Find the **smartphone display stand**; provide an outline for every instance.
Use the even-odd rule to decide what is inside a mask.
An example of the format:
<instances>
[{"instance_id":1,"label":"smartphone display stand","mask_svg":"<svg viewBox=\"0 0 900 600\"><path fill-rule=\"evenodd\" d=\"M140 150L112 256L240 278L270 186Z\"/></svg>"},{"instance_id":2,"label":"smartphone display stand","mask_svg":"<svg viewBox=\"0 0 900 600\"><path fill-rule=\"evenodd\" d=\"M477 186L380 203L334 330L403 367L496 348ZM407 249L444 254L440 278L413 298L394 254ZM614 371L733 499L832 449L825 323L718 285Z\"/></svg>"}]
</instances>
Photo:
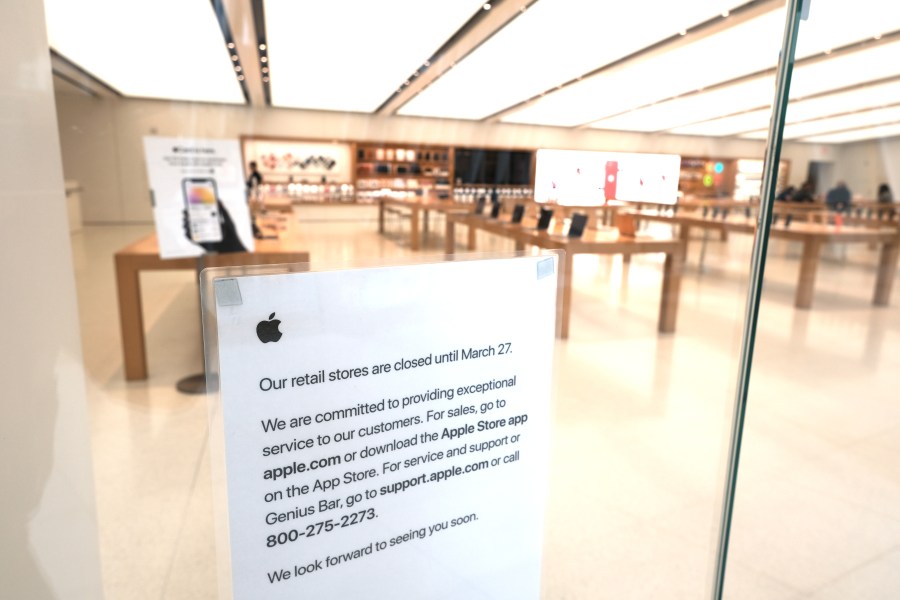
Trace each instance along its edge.
<instances>
[{"instance_id":1,"label":"smartphone display stand","mask_svg":"<svg viewBox=\"0 0 900 600\"><path fill-rule=\"evenodd\" d=\"M539 219L537 225L537 230L544 231L549 228L550 222L553 216L553 210L549 209L543 206L540 210L540 214Z\"/></svg>"},{"instance_id":2,"label":"smartphone display stand","mask_svg":"<svg viewBox=\"0 0 900 600\"><path fill-rule=\"evenodd\" d=\"M568 232L568 238L582 238L588 219L588 215L583 213L574 213L572 216L570 226Z\"/></svg>"},{"instance_id":3,"label":"smartphone display stand","mask_svg":"<svg viewBox=\"0 0 900 600\"><path fill-rule=\"evenodd\" d=\"M511 221L514 224L520 224L524 216L525 210L525 206L521 204L517 204L514 208Z\"/></svg>"},{"instance_id":4,"label":"smartphone display stand","mask_svg":"<svg viewBox=\"0 0 900 600\"><path fill-rule=\"evenodd\" d=\"M502 205L498 202L492 204L490 216L493 219L497 219L500 214Z\"/></svg>"},{"instance_id":5,"label":"smartphone display stand","mask_svg":"<svg viewBox=\"0 0 900 600\"><path fill-rule=\"evenodd\" d=\"M479 215L483 215L486 202L486 197L482 196L478 198L476 205L475 214Z\"/></svg>"}]
</instances>

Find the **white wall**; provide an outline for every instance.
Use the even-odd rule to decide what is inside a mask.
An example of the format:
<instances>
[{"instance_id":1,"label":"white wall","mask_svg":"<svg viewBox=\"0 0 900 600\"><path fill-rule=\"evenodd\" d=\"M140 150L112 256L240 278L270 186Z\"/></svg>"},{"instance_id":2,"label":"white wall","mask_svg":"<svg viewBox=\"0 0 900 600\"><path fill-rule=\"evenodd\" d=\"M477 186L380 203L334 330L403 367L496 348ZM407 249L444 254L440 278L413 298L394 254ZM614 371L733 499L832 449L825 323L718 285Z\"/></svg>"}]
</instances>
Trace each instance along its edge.
<instances>
[{"instance_id":1,"label":"white wall","mask_svg":"<svg viewBox=\"0 0 900 600\"><path fill-rule=\"evenodd\" d=\"M151 215L141 139L146 135L236 138L241 135L268 135L320 139L344 139L519 148L554 148L672 153L688 156L707 156L739 158L762 158L764 151L763 141L626 133L407 117L378 117L364 114L309 111L125 99L99 99L59 92L57 98L66 178L79 180L84 186L84 219L89 222L150 221ZM833 148L825 145L785 144L782 157L791 161L791 182L797 184L805 180L808 160L833 160Z\"/></svg>"},{"instance_id":2,"label":"white wall","mask_svg":"<svg viewBox=\"0 0 900 600\"><path fill-rule=\"evenodd\" d=\"M0 597L13 599L102 598L84 378L73 271L48 46L41 2L0 2L0 177L0 290L0 503Z\"/></svg>"},{"instance_id":3,"label":"white wall","mask_svg":"<svg viewBox=\"0 0 900 600\"><path fill-rule=\"evenodd\" d=\"M839 150L839 157L835 175L836 180L844 180L853 194L872 200L876 197L878 186L882 183L888 183L894 192L895 199L900 196L900 139L895 138L884 140L878 140L842 145Z\"/></svg>"}]
</instances>

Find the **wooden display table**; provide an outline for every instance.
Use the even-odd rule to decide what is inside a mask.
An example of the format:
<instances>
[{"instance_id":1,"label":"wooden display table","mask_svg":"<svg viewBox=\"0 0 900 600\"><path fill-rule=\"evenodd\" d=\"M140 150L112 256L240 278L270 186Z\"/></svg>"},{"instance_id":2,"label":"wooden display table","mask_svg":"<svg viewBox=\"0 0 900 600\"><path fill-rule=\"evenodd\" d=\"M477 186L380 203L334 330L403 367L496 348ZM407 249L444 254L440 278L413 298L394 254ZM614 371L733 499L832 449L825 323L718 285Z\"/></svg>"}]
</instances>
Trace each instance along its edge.
<instances>
[{"instance_id":1,"label":"wooden display table","mask_svg":"<svg viewBox=\"0 0 900 600\"><path fill-rule=\"evenodd\" d=\"M140 283L140 272L148 270L197 270L198 259L194 257L164 260L160 258L157 238L154 233L129 245L115 254L116 273L123 352L125 379L130 381L147 379L148 375ZM206 267L268 265L290 263L309 263L309 253L302 249L299 239L290 238L278 240L257 240L255 253L206 254L203 261Z\"/></svg>"},{"instance_id":2,"label":"wooden display table","mask_svg":"<svg viewBox=\"0 0 900 600\"><path fill-rule=\"evenodd\" d=\"M666 255L663 271L663 278L658 327L658 332L669 333L675 331L682 269L686 244L683 240L640 235L634 238L622 238L616 229L608 228L587 230L582 238L570 238L560 234L536 231L533 219L524 224L512 224L507 221L492 219L478 215L456 214L447 214L446 225L445 249L448 256L455 252L455 228L458 223L469 227L469 249L474 249L474 231L480 230L514 240L518 251L529 245L552 250L563 250L565 254L561 265L563 278L558 306L560 321L559 338L568 338L571 308L573 255L578 254L621 254L625 257L640 253L662 253Z\"/></svg>"},{"instance_id":3,"label":"wooden display table","mask_svg":"<svg viewBox=\"0 0 900 600\"><path fill-rule=\"evenodd\" d=\"M795 221L788 228L781 223L771 227L771 237L800 242L802 246L802 254L794 305L798 308L811 308L816 274L822 246L827 243L859 243L880 244L881 248L872 303L877 306L887 306L890 301L890 296L900 254L900 231L893 226L882 227L845 225L840 227L828 224ZM687 240L693 227L722 231L755 234L757 227L755 218L729 216L725 219L678 214L673 216L648 213L635 213L636 218L679 225L681 239Z\"/></svg>"},{"instance_id":4,"label":"wooden display table","mask_svg":"<svg viewBox=\"0 0 900 600\"><path fill-rule=\"evenodd\" d=\"M474 211L476 204L468 203L459 203L448 200L424 199L404 199L378 198L378 205L379 209L378 216L378 232L384 234L384 215L387 208L398 208L410 211L410 249L417 252L421 247L424 236L427 232L429 211L435 211L447 214L458 213L468 213Z\"/></svg>"}]
</instances>

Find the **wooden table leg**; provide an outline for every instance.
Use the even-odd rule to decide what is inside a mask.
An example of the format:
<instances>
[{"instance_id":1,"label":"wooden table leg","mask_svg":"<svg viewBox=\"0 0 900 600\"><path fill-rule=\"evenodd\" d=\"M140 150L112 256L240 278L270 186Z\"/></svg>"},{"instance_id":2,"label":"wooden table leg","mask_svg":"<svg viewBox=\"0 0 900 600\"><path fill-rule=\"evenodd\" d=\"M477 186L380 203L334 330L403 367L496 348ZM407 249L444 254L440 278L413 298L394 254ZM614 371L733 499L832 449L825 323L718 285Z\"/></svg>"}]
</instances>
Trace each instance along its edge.
<instances>
[{"instance_id":1,"label":"wooden table leg","mask_svg":"<svg viewBox=\"0 0 900 600\"><path fill-rule=\"evenodd\" d=\"M127 258L117 255L115 259L118 299L125 379L129 381L140 380L146 380L148 376L143 323L140 287L139 271Z\"/></svg>"},{"instance_id":2,"label":"wooden table leg","mask_svg":"<svg viewBox=\"0 0 900 600\"><path fill-rule=\"evenodd\" d=\"M809 238L804 241L799 275L795 299L795 308L810 308L812 303L813 294L816 274L822 242L816 239Z\"/></svg>"},{"instance_id":3,"label":"wooden table leg","mask_svg":"<svg viewBox=\"0 0 900 600\"><path fill-rule=\"evenodd\" d=\"M473 251L476 249L476 237L477 229L469 224L468 229L467 246L468 250Z\"/></svg>"},{"instance_id":4,"label":"wooden table leg","mask_svg":"<svg viewBox=\"0 0 900 600\"><path fill-rule=\"evenodd\" d=\"M679 250L666 254L664 265L659 318L658 325L658 331L662 333L671 333L675 332L680 294L680 290L686 247L686 243Z\"/></svg>"},{"instance_id":5,"label":"wooden table leg","mask_svg":"<svg viewBox=\"0 0 900 600\"><path fill-rule=\"evenodd\" d=\"M877 306L889 306L891 291L900 255L900 242L888 242L883 245L880 255L875 290L873 304Z\"/></svg>"},{"instance_id":6,"label":"wooden table leg","mask_svg":"<svg viewBox=\"0 0 900 600\"><path fill-rule=\"evenodd\" d=\"M379 206L378 215L378 232L383 235L384 232L385 210L385 203L383 199L379 199L378 206Z\"/></svg>"},{"instance_id":7,"label":"wooden table leg","mask_svg":"<svg viewBox=\"0 0 900 600\"><path fill-rule=\"evenodd\" d=\"M683 224L678 225L678 236L680 240L684 243L683 252L684 256L683 257L684 262L686 262L687 256L687 252L689 245L691 229L689 225Z\"/></svg>"},{"instance_id":8,"label":"wooden table leg","mask_svg":"<svg viewBox=\"0 0 900 600\"><path fill-rule=\"evenodd\" d=\"M569 334L569 327L571 307L572 286L573 256L570 252L565 252L562 258L562 271L561 275L562 279L559 296L558 322L559 326L558 337L562 339L567 339Z\"/></svg>"},{"instance_id":9,"label":"wooden table leg","mask_svg":"<svg viewBox=\"0 0 900 600\"><path fill-rule=\"evenodd\" d=\"M448 255L453 255L455 251L455 222L447 215L445 227L445 253Z\"/></svg>"},{"instance_id":10,"label":"wooden table leg","mask_svg":"<svg viewBox=\"0 0 900 600\"><path fill-rule=\"evenodd\" d=\"M420 229L419 224L420 212L418 207L411 207L410 226L410 244L411 250L416 251L420 250Z\"/></svg>"},{"instance_id":11,"label":"wooden table leg","mask_svg":"<svg viewBox=\"0 0 900 600\"><path fill-rule=\"evenodd\" d=\"M515 242L515 251L518 252L524 252L525 248L525 243L518 239L516 239Z\"/></svg>"},{"instance_id":12,"label":"wooden table leg","mask_svg":"<svg viewBox=\"0 0 900 600\"><path fill-rule=\"evenodd\" d=\"M429 230L429 212L427 209L423 211L423 219L422 226L423 236L423 240L427 238Z\"/></svg>"}]
</instances>

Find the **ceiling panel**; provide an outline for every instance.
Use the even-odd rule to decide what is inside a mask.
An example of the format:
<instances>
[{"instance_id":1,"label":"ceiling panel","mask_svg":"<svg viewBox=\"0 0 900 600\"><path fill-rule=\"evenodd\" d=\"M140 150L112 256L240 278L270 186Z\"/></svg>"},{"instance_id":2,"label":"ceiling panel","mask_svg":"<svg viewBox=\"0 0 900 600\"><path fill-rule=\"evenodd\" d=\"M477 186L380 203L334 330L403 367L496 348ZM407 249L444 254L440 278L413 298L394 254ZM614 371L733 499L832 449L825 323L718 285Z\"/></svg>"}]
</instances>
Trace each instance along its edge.
<instances>
[{"instance_id":1,"label":"ceiling panel","mask_svg":"<svg viewBox=\"0 0 900 600\"><path fill-rule=\"evenodd\" d=\"M738 25L667 52L625 63L540 98L521 109L501 118L506 122L569 126L577 126L668 98L707 87L717 83L770 67L780 45L779 31L783 28L784 10L777 10L746 21Z\"/></svg>"},{"instance_id":2,"label":"ceiling panel","mask_svg":"<svg viewBox=\"0 0 900 600\"><path fill-rule=\"evenodd\" d=\"M824 135L814 136L800 140L805 142L826 143L845 143L875 139L900 136L900 123L893 124L838 133Z\"/></svg>"},{"instance_id":3,"label":"ceiling panel","mask_svg":"<svg viewBox=\"0 0 900 600\"><path fill-rule=\"evenodd\" d=\"M791 101L788 107L786 119L786 123L794 123L846 112L862 110L900 102L900 80L899 80L803 100ZM669 132L679 134L717 136L727 136L766 128L771 114L769 109L762 109L675 128Z\"/></svg>"},{"instance_id":4,"label":"ceiling panel","mask_svg":"<svg viewBox=\"0 0 900 600\"><path fill-rule=\"evenodd\" d=\"M746 21L667 53L614 68L550 94L505 117L503 121L572 126L611 116L744 76L774 68L777 58L784 26L784 10L779 9ZM885 3L880 0L861 0L851 3L840 0L818 0L813 6L810 20L801 24L796 57L800 59L871 38L900 28L900 3ZM646 122L636 114L594 123L597 128L652 131L691 123L679 119L683 113L671 104L674 118L668 121L660 117L663 110L648 106ZM877 63L852 77L835 62L830 64L840 72L835 79L847 82L859 82L885 77L872 73L884 65ZM706 116L724 115L761 106L724 106ZM795 78L792 88L795 98L813 93L798 85ZM824 67L809 72L830 80ZM818 81L811 81L811 88L823 89ZM824 89L841 87L837 83Z\"/></svg>"},{"instance_id":5,"label":"ceiling panel","mask_svg":"<svg viewBox=\"0 0 900 600\"><path fill-rule=\"evenodd\" d=\"M771 104L774 97L774 76L769 75L748 79L736 84L720 87L710 91L686 96L592 123L593 128L644 131L672 130L676 133L691 133L714 135L713 131L722 131L721 135L728 135L751 129L745 127L737 131L727 131L727 125L713 124L706 127L683 128L682 126L697 123L742 111L749 111ZM900 75L900 41L833 55L832 58L796 67L793 72L790 94L791 98L800 98ZM799 113L790 112L790 118L795 121L803 118L804 111L818 116L853 110L851 101L844 97L849 107L840 110L839 102L828 103L831 113L822 109L826 104L823 100L818 113L802 105ZM881 96L880 105L897 102L900 98L891 97L899 91L894 85L878 89L868 100ZM760 121L756 127L765 128L768 124L768 117L759 112ZM764 140L766 132L757 133L745 136Z\"/></svg>"},{"instance_id":6,"label":"ceiling panel","mask_svg":"<svg viewBox=\"0 0 900 600\"><path fill-rule=\"evenodd\" d=\"M732 85L693 95L687 96L629 112L593 123L592 128L653 132L669 129L676 125L695 122L717 115L752 109L772 102L774 83L774 76L756 78ZM769 111L764 111L767 123Z\"/></svg>"},{"instance_id":7,"label":"ceiling panel","mask_svg":"<svg viewBox=\"0 0 900 600\"><path fill-rule=\"evenodd\" d=\"M794 139L822 134L881 125L900 121L900 106L895 106L864 111L841 116L814 120L785 126L784 139Z\"/></svg>"},{"instance_id":8,"label":"ceiling panel","mask_svg":"<svg viewBox=\"0 0 900 600\"><path fill-rule=\"evenodd\" d=\"M45 0L46 18L50 47L80 67L126 96L225 103L245 103L244 98L216 16L209 0L156 0L149 2L138 0Z\"/></svg>"},{"instance_id":9,"label":"ceiling panel","mask_svg":"<svg viewBox=\"0 0 900 600\"><path fill-rule=\"evenodd\" d=\"M673 35L679 30L692 27L740 4L737 0L714 0L682 3L663 0L620 2L587 2L583 0L540 0L399 110L399 114L470 119L481 119Z\"/></svg>"},{"instance_id":10,"label":"ceiling panel","mask_svg":"<svg viewBox=\"0 0 900 600\"><path fill-rule=\"evenodd\" d=\"M386 100L461 27L481 8L485 0L389 0L353 3L303 0L265 0L264 6L272 104L281 107L361 112L373 112Z\"/></svg>"}]
</instances>

